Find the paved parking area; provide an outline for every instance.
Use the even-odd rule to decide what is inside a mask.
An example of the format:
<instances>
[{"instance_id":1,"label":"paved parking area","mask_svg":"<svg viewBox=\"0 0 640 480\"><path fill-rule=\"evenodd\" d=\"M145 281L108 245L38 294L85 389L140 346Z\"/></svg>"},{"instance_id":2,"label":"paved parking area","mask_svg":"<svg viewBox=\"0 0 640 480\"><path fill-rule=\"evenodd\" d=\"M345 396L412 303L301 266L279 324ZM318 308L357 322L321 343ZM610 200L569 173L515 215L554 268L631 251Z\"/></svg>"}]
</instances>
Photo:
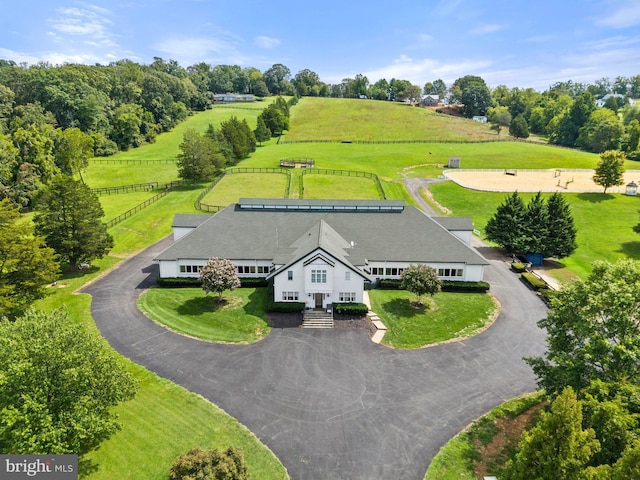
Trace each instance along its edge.
<instances>
[{"instance_id":1,"label":"paved parking area","mask_svg":"<svg viewBox=\"0 0 640 480\"><path fill-rule=\"evenodd\" d=\"M366 331L349 329L311 330L292 328L274 329L266 339L255 344L240 346L211 344L172 333L150 321L137 310L136 299L143 290L153 284L157 269L152 258L171 242L168 237L126 262L83 290L93 296L92 312L98 328L115 349L134 361L208 399L239 420L272 449L287 469L292 479L422 479L431 460L442 445L477 417L509 398L535 390L533 371L522 361L522 356L541 355L544 350L544 335L535 322L546 315L543 303L518 280L501 258L493 258L485 276L504 310L491 328L470 339L413 351L398 351L373 343Z\"/></svg>"}]
</instances>

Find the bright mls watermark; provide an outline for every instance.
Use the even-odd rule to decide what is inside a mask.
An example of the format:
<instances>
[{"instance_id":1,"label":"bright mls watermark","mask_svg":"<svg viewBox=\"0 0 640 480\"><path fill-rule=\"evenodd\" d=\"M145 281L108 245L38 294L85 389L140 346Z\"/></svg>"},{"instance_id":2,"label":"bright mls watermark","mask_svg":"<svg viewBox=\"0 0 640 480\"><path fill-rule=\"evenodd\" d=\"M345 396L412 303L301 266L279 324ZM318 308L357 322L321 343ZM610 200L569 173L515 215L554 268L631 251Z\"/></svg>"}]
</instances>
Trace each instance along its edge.
<instances>
[{"instance_id":1,"label":"bright mls watermark","mask_svg":"<svg viewBox=\"0 0 640 480\"><path fill-rule=\"evenodd\" d=\"M78 480L78 455L0 455L0 479L5 480L39 479L54 480Z\"/></svg>"}]
</instances>

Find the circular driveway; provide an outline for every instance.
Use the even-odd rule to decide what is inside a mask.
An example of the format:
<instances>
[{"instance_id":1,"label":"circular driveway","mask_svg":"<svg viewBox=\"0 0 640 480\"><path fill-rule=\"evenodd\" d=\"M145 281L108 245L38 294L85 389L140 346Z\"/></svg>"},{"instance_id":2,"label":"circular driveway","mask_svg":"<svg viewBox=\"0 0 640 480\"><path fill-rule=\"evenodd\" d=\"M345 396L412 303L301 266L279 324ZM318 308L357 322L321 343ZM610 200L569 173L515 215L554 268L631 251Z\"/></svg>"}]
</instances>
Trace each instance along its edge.
<instances>
[{"instance_id":1,"label":"circular driveway","mask_svg":"<svg viewBox=\"0 0 640 480\"><path fill-rule=\"evenodd\" d=\"M366 331L346 329L320 330L294 329L273 329L265 340L251 345L222 345L207 343L173 333L152 322L137 310L136 299L143 290L153 285L158 268L151 260L172 242L169 236L132 258L83 290L93 296L92 314L101 333L117 351L159 375L207 398L243 423L278 456L293 479L422 479L430 462L443 444L476 418L508 399L536 389L535 377L521 357L541 355L545 351L544 333L535 323L547 314L543 303L510 272L503 258L491 259L484 276L504 309L491 328L472 338L414 351L399 351L372 343ZM490 251L479 250L489 258Z\"/></svg>"}]
</instances>

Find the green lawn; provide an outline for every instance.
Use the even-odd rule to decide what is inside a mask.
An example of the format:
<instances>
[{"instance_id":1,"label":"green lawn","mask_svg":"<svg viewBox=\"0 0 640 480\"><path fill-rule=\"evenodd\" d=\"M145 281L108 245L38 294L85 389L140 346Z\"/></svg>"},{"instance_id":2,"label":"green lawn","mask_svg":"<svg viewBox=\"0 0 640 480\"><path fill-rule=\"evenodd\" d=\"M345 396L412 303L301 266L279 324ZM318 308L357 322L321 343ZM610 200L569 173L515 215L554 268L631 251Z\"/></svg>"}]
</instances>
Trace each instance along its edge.
<instances>
[{"instance_id":1,"label":"green lawn","mask_svg":"<svg viewBox=\"0 0 640 480\"><path fill-rule=\"evenodd\" d=\"M302 177L304 184L304 199L379 199L380 195L373 179L362 177L356 177L333 175L307 174Z\"/></svg>"},{"instance_id":2,"label":"green lawn","mask_svg":"<svg viewBox=\"0 0 640 480\"><path fill-rule=\"evenodd\" d=\"M225 206L237 202L241 197L260 198L284 198L288 179L287 174L277 173L235 173L231 174L226 174L218 183L202 200L203 203L210 205Z\"/></svg>"},{"instance_id":3,"label":"green lawn","mask_svg":"<svg viewBox=\"0 0 640 480\"><path fill-rule=\"evenodd\" d=\"M148 317L172 330L209 341L236 343L250 343L259 340L270 332L265 311L267 296L267 288L242 288L223 293L224 302L219 304L216 296L206 296L201 288L154 288L144 293L139 299L138 306Z\"/></svg>"},{"instance_id":4,"label":"green lawn","mask_svg":"<svg viewBox=\"0 0 640 480\"><path fill-rule=\"evenodd\" d=\"M488 444L497 432L494 420L503 418L512 419L516 417L542 401L543 393L535 393L512 399L497 407L477 420L469 427L445 444L434 458L425 474L425 480L449 480L472 479L476 478L474 470L474 460L480 460L480 455L475 442L478 441L484 445Z\"/></svg>"},{"instance_id":5,"label":"green lawn","mask_svg":"<svg viewBox=\"0 0 640 480\"><path fill-rule=\"evenodd\" d=\"M438 114L424 108L414 107L405 104L371 100L349 99L333 99L306 97L301 99L291 113L291 129L284 140L304 140L313 139L336 140L424 140L495 139L496 135L487 125L446 115Z\"/></svg>"},{"instance_id":6,"label":"green lawn","mask_svg":"<svg viewBox=\"0 0 640 480\"><path fill-rule=\"evenodd\" d=\"M422 299L426 306L420 309L413 306L415 295L405 290L376 290L369 291L372 311L378 314L388 330L383 339L383 344L397 348L418 348L456 338L472 335L487 325L496 308L492 296L485 294L440 292L431 298L425 295Z\"/></svg>"},{"instance_id":7,"label":"green lawn","mask_svg":"<svg viewBox=\"0 0 640 480\"><path fill-rule=\"evenodd\" d=\"M591 263L598 259L613 262L621 258L631 258L640 260L640 236L631 229L639 223L640 198L617 194L586 193L582 194L564 194L571 208L578 233L577 240L578 248L574 254L561 261L571 272L583 278L591 272ZM474 222L475 228L483 233L487 222L506 197L508 193L483 192L465 189L450 181L431 185L430 190L437 201L451 210L454 216L470 216ZM535 194L522 192L521 196L526 203ZM559 271L555 274L561 279L569 277L568 273ZM542 194L546 197L551 194Z\"/></svg>"},{"instance_id":8,"label":"green lawn","mask_svg":"<svg viewBox=\"0 0 640 480\"><path fill-rule=\"evenodd\" d=\"M119 186L153 182L158 182L160 188L166 184L178 180L177 166L175 161L168 162L138 163L106 163L114 160L114 156L107 159L97 160L90 162L88 167L83 174L84 181L92 188L97 188ZM140 151L142 157L147 147L141 147L135 150Z\"/></svg>"}]
</instances>

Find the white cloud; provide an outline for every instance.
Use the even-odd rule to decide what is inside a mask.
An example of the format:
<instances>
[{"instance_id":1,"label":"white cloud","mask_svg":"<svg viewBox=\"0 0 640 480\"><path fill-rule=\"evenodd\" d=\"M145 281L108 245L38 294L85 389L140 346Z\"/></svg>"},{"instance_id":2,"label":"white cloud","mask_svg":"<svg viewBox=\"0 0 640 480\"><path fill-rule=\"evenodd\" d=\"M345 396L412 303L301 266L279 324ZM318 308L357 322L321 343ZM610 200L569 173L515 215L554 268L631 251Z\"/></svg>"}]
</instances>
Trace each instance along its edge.
<instances>
[{"instance_id":1,"label":"white cloud","mask_svg":"<svg viewBox=\"0 0 640 480\"><path fill-rule=\"evenodd\" d=\"M254 43L257 47L265 49L271 49L279 46L281 42L280 39L275 38L261 35L262 36L258 36L254 39Z\"/></svg>"},{"instance_id":2,"label":"white cloud","mask_svg":"<svg viewBox=\"0 0 640 480\"><path fill-rule=\"evenodd\" d=\"M56 11L60 15L56 18L48 20L53 29L59 34L86 36L93 39L99 39L103 40L108 39L112 36L108 30L108 28L112 23L108 17L111 13L104 8L89 6L86 8L60 8ZM109 43L114 44L110 39Z\"/></svg>"},{"instance_id":3,"label":"white cloud","mask_svg":"<svg viewBox=\"0 0 640 480\"><path fill-rule=\"evenodd\" d=\"M468 74L474 74L480 70L488 68L491 65L491 61L479 60L466 60L446 62L428 58L419 59L415 59L403 54L388 65L362 73L372 82L385 78L388 80L395 78L407 80L416 85L421 85L425 82L441 78L447 83L452 83L455 79ZM348 77L354 77L356 74L352 74Z\"/></svg>"},{"instance_id":4,"label":"white cloud","mask_svg":"<svg viewBox=\"0 0 640 480\"><path fill-rule=\"evenodd\" d=\"M640 4L635 0L625 1L624 4L610 12L611 8L603 8L602 11L603 15L595 19L595 24L601 26L616 28L620 29L640 25Z\"/></svg>"},{"instance_id":5,"label":"white cloud","mask_svg":"<svg viewBox=\"0 0 640 480\"><path fill-rule=\"evenodd\" d=\"M471 33L475 35L483 35L495 32L501 30L505 29L505 26L497 24L482 24L471 30Z\"/></svg>"}]
</instances>

